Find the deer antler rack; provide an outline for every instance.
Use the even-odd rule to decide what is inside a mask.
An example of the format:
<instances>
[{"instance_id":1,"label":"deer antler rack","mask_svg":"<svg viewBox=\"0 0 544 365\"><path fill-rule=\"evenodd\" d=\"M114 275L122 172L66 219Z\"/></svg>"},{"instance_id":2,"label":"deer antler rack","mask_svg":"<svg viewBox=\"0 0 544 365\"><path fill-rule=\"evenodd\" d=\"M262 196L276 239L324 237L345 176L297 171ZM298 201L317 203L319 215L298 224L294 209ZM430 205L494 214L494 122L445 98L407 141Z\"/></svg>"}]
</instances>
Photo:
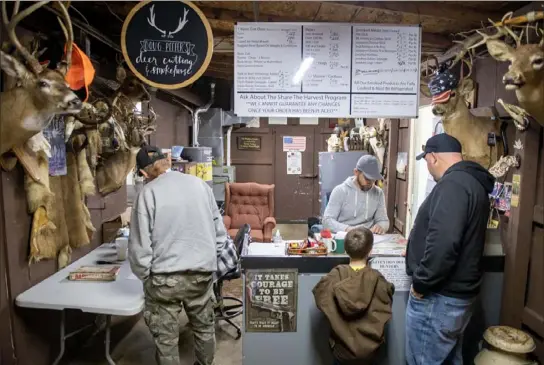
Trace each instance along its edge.
<instances>
[{"instance_id":1,"label":"deer antler rack","mask_svg":"<svg viewBox=\"0 0 544 365\"><path fill-rule=\"evenodd\" d=\"M14 3L13 14L11 20L8 19L6 1L2 1L2 20L7 31L8 36L11 42L27 63L31 71L35 74L39 74L43 71L43 67L35 56L22 45L17 37L15 30L18 24L25 18L41 7L52 1L46 0L38 2L19 12L20 4L19 0ZM57 68L62 74L66 74L71 65L72 52L74 35L72 25L69 14L63 3L59 0L58 5L62 14L63 21L58 17L60 25L67 41L65 56Z\"/></svg>"},{"instance_id":2,"label":"deer antler rack","mask_svg":"<svg viewBox=\"0 0 544 365\"><path fill-rule=\"evenodd\" d=\"M67 9L61 1L59 1L58 4L61 10L64 20L64 25L62 20L58 16L57 19L61 28L66 39L66 50L65 55L63 59L58 66L58 70L65 75L69 69L71 65L72 59L73 41L74 37L73 29L69 14Z\"/></svg>"},{"instance_id":3,"label":"deer antler rack","mask_svg":"<svg viewBox=\"0 0 544 365\"><path fill-rule=\"evenodd\" d=\"M521 16L514 17L512 12L505 14L500 22L494 22L489 18L490 26L485 27L481 30L474 30L469 32L459 33L458 36L462 36L464 40L453 40L454 43L462 45L462 49L451 58L450 68L454 67L458 63L463 60L468 53L473 56L477 56L474 52L477 48L485 44L488 40L500 38L504 36L511 36L518 46L521 42L523 32L518 36L511 28L526 28L526 36L530 29L534 29L538 33L539 31L538 26L529 26L529 23L533 23L544 19L544 11L533 11ZM483 31L490 28L494 28L498 31L492 35L488 34ZM468 34L475 32L472 36ZM462 61L465 63L468 65L467 61Z\"/></svg>"},{"instance_id":4,"label":"deer antler rack","mask_svg":"<svg viewBox=\"0 0 544 365\"><path fill-rule=\"evenodd\" d=\"M2 19L10 40L17 50L28 64L31 71L35 74L42 73L43 69L38 60L21 44L16 35L15 29L19 22L38 9L51 1L52 0L47 0L41 1L30 6L21 12L18 12L20 4L19 0L15 1L12 19L8 21L6 1L2 1Z\"/></svg>"}]
</instances>

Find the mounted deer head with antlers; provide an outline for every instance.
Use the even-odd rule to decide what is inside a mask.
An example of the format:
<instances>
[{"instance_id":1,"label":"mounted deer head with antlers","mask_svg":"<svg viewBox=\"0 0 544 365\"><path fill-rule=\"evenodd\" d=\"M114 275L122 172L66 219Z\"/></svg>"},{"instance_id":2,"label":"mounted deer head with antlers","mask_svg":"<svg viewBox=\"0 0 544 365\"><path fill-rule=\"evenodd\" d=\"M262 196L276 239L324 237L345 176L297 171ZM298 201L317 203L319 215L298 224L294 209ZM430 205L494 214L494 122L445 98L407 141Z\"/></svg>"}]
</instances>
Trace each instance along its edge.
<instances>
[{"instance_id":1,"label":"mounted deer head with antlers","mask_svg":"<svg viewBox=\"0 0 544 365\"><path fill-rule=\"evenodd\" d=\"M29 139L43 130L50 122L54 115L78 113L82 107L82 102L70 88L64 78L71 64L71 59L73 36L73 31L68 11L60 1L59 5L65 22L59 21L67 40L65 58L58 64L55 70L49 69L41 64L29 51L22 46L17 37L15 30L20 21L50 1L41 1L19 12L19 2L15 2L12 20L8 21L6 2L2 2L2 17L9 38L26 63L22 63L12 56L0 51L0 61L2 70L17 80L17 86L1 93L0 107L2 111L0 115L0 124L2 131L0 138L0 156L14 147L22 146Z\"/></svg>"},{"instance_id":2,"label":"mounted deer head with antlers","mask_svg":"<svg viewBox=\"0 0 544 365\"><path fill-rule=\"evenodd\" d=\"M96 179L99 192L103 194L107 194L120 188L128 175L134 167L136 154L148 135L152 134L156 129L156 115L153 108L149 106L147 117L136 110L137 103L148 103L151 98L144 84L135 76L119 64L116 71L116 78L120 85L111 97L91 103L85 103L85 107L82 112L67 119L67 141L73 132L77 135L83 133L87 135L88 144L87 150L92 170L96 169ZM99 124L93 128L84 125Z\"/></svg>"},{"instance_id":3,"label":"mounted deer head with antlers","mask_svg":"<svg viewBox=\"0 0 544 365\"><path fill-rule=\"evenodd\" d=\"M469 78L465 78L459 81L446 67L442 65L427 87L422 87L422 91L427 97L432 97L433 109L433 114L442 117L444 131L458 139L462 146L464 159L479 163L487 169L502 156L503 147L498 145L494 147L496 153L493 153L487 143L489 133L493 133L497 136L501 135L499 122L489 118L473 116L465 102L465 96L474 89L474 82Z\"/></svg>"},{"instance_id":4,"label":"mounted deer head with antlers","mask_svg":"<svg viewBox=\"0 0 544 365\"><path fill-rule=\"evenodd\" d=\"M544 126L544 30L540 30L542 33L542 39L539 44L521 44L521 37L507 30L517 43L515 48L500 40L486 38L486 42L487 48L491 56L498 61L503 62L510 62L509 70L503 76L502 80L506 90L515 91L518 100L520 104L540 125Z\"/></svg>"}]
</instances>

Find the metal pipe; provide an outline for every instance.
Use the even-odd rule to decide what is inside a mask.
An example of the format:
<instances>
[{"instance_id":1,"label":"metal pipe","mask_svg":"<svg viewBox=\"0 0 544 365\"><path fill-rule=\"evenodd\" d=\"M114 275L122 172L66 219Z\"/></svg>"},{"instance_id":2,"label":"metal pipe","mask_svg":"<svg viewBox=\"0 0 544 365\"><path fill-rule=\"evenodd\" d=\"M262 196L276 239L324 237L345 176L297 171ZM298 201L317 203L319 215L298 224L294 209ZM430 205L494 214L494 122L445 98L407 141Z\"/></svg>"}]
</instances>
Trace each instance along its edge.
<instances>
[{"instance_id":1,"label":"metal pipe","mask_svg":"<svg viewBox=\"0 0 544 365\"><path fill-rule=\"evenodd\" d=\"M227 134L227 144L226 148L227 152L227 160L226 162L227 166L231 166L231 135L233 128L232 124L228 129Z\"/></svg>"},{"instance_id":2,"label":"metal pipe","mask_svg":"<svg viewBox=\"0 0 544 365\"><path fill-rule=\"evenodd\" d=\"M179 99L172 98L171 101L181 106L187 110L190 114L192 119L194 112L193 108L192 108L184 103L178 100Z\"/></svg>"},{"instance_id":3,"label":"metal pipe","mask_svg":"<svg viewBox=\"0 0 544 365\"><path fill-rule=\"evenodd\" d=\"M215 84L213 81L210 85L210 98L207 104L202 107L197 108L193 114L193 144L192 142L193 147L198 147L199 145L198 141L199 127L199 116L200 114L205 112L210 108L214 101L215 91Z\"/></svg>"}]
</instances>

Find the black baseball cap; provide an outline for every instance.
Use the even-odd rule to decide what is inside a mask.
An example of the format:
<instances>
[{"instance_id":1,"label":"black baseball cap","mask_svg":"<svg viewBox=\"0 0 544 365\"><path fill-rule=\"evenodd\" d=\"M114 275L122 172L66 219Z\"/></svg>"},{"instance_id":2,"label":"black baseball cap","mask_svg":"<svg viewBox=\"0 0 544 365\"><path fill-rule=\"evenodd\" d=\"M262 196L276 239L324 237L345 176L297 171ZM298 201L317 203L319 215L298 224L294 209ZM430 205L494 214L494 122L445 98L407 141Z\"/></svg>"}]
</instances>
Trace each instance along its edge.
<instances>
[{"instance_id":1,"label":"black baseball cap","mask_svg":"<svg viewBox=\"0 0 544 365\"><path fill-rule=\"evenodd\" d=\"M428 139L423 152L417 156L416 155L416 160L419 160L423 158L429 153L462 153L462 147L459 141L454 137L445 133L439 133Z\"/></svg>"},{"instance_id":2,"label":"black baseball cap","mask_svg":"<svg viewBox=\"0 0 544 365\"><path fill-rule=\"evenodd\" d=\"M164 154L163 154L161 149L157 147L148 145L144 145L137 154L136 158L136 162L138 170L143 169L157 161L162 159L166 159L168 157Z\"/></svg>"}]
</instances>

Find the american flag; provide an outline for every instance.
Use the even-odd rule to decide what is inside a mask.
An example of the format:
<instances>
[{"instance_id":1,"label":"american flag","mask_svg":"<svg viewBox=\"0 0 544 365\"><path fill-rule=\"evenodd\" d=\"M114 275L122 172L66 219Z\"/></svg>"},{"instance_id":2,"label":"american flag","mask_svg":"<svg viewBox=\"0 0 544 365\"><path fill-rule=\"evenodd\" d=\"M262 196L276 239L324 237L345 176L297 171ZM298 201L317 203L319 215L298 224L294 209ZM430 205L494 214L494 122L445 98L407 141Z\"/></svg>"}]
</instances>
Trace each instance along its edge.
<instances>
[{"instance_id":1,"label":"american flag","mask_svg":"<svg viewBox=\"0 0 544 365\"><path fill-rule=\"evenodd\" d=\"M283 139L283 150L284 152L291 151L301 151L301 152L305 151L306 145L306 137L302 137L284 136Z\"/></svg>"}]
</instances>

